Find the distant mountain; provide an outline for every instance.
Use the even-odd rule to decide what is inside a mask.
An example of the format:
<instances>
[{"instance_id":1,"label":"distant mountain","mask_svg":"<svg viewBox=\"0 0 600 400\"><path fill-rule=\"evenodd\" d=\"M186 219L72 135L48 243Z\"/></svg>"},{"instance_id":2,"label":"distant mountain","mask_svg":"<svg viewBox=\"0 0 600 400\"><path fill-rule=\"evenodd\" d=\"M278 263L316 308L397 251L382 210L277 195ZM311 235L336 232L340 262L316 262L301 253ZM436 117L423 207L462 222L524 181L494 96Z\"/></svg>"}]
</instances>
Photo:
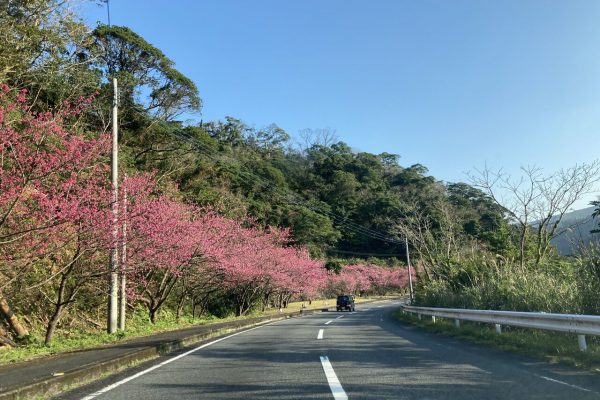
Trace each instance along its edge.
<instances>
[{"instance_id":1,"label":"distant mountain","mask_svg":"<svg viewBox=\"0 0 600 400\"><path fill-rule=\"evenodd\" d=\"M551 242L558 250L561 255L569 255L573 253L574 247L581 243L588 243L594 238L600 238L600 234L591 234L590 231L598 228L599 218L593 219L592 215L594 211L594 206L583 209L570 212L564 215L559 227L559 231L564 231L563 233L552 240Z\"/></svg>"}]
</instances>

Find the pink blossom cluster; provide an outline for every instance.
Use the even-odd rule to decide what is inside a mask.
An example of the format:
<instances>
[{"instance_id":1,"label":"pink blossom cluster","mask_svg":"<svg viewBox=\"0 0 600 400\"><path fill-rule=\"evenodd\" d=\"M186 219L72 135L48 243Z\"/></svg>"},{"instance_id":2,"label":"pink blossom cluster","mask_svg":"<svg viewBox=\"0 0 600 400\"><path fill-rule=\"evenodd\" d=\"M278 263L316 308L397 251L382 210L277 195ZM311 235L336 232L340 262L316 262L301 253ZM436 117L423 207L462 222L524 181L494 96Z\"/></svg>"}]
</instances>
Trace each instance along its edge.
<instances>
[{"instance_id":1,"label":"pink blossom cluster","mask_svg":"<svg viewBox=\"0 0 600 400\"><path fill-rule=\"evenodd\" d=\"M342 267L341 274L330 272L327 284L328 295L333 295L342 293L363 294L385 294L391 292L396 292L406 287L408 283L408 269L404 268L396 268L386 267L370 264L355 264Z\"/></svg>"},{"instance_id":2,"label":"pink blossom cluster","mask_svg":"<svg viewBox=\"0 0 600 400\"><path fill-rule=\"evenodd\" d=\"M165 196L153 194L151 177L140 175L129 179L125 187L136 195L130 196L127 271L139 289L137 296L149 295L149 287L155 284L156 271L168 271L171 277L178 278L185 274L201 274L211 278L212 285L234 294L245 310L266 294L285 293L289 295L298 294L317 294L327 276L322 262L311 259L307 251L303 248L291 245L290 231L273 228L261 229L248 220L240 221L227 218L209 209L201 209L195 206L172 200Z\"/></svg>"},{"instance_id":3,"label":"pink blossom cluster","mask_svg":"<svg viewBox=\"0 0 600 400\"><path fill-rule=\"evenodd\" d=\"M59 113L35 112L27 102L26 91L21 91L12 98L10 89L4 84L0 89L0 261L12 264L17 271L64 246L65 242L75 241L79 247L88 250L108 245L105 239L110 218L108 213L110 186L107 179L107 165L105 161L109 142L106 134L90 137L74 128L67 121L76 118L91 100L86 100L76 107L68 107Z\"/></svg>"}]
</instances>

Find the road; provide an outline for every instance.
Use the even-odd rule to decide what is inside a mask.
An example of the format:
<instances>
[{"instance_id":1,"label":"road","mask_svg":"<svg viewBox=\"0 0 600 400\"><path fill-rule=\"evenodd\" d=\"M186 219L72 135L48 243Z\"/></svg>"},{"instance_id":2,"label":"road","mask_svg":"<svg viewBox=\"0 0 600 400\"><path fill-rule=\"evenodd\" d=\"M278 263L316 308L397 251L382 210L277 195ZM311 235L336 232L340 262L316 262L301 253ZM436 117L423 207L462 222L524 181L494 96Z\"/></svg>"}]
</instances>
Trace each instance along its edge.
<instances>
[{"instance_id":1,"label":"road","mask_svg":"<svg viewBox=\"0 0 600 400\"><path fill-rule=\"evenodd\" d=\"M467 343L454 339L427 333L393 319L392 312L399 307L397 302L386 301L367 305L358 305L355 313L326 312L282 321L245 331L170 357L165 357L60 396L60 400L83 399L87 400L228 399L410 399L418 400L463 399L600 399L600 377L595 374L560 366L553 366L524 357Z\"/></svg>"}]
</instances>

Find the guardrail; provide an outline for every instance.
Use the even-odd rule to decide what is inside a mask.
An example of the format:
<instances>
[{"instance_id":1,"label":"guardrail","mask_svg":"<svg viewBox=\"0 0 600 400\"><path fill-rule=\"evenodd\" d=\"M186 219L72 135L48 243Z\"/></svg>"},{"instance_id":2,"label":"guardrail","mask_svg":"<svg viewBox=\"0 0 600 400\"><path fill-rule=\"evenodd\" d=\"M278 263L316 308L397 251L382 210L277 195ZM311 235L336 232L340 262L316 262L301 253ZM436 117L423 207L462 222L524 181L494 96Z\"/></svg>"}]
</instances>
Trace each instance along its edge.
<instances>
[{"instance_id":1,"label":"guardrail","mask_svg":"<svg viewBox=\"0 0 600 400\"><path fill-rule=\"evenodd\" d=\"M460 327L460 321L463 320L494 324L497 333L501 334L503 325L510 326L570 333L577 334L580 351L587 351L586 335L600 336L600 316L569 314L561 314L537 312L526 312L479 310L421 307L403 305L402 311L417 314L419 319L424 315L431 316L434 323L436 317L454 319L455 327Z\"/></svg>"}]
</instances>

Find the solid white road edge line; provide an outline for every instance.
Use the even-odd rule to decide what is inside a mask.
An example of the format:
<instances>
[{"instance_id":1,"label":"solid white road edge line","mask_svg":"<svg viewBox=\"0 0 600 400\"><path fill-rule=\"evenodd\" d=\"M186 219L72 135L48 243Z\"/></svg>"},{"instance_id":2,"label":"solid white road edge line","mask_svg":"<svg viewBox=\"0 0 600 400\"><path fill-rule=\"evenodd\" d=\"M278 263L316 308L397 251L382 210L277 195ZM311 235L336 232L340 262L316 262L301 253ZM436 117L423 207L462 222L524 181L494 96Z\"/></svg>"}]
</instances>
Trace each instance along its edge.
<instances>
[{"instance_id":1,"label":"solid white road edge line","mask_svg":"<svg viewBox=\"0 0 600 400\"><path fill-rule=\"evenodd\" d=\"M332 393L335 400L348 400L348 396L346 394L339 381L327 356L321 356L320 358L322 365L324 371L329 385Z\"/></svg>"},{"instance_id":2,"label":"solid white road edge line","mask_svg":"<svg viewBox=\"0 0 600 400\"><path fill-rule=\"evenodd\" d=\"M334 321L332 320L328 320L330 321L325 322L325 325L327 325L331 323L332 322Z\"/></svg>"},{"instance_id":3,"label":"solid white road edge line","mask_svg":"<svg viewBox=\"0 0 600 400\"><path fill-rule=\"evenodd\" d=\"M544 376L543 376L535 374L534 375L545 380L556 383L564 385L587 392L595 393L596 394L600 394L597 392L595 392L589 389L584 388L576 385L571 384L558 380Z\"/></svg>"},{"instance_id":4,"label":"solid white road edge line","mask_svg":"<svg viewBox=\"0 0 600 400\"><path fill-rule=\"evenodd\" d=\"M319 340L324 338L323 337L324 329L320 329L318 333L317 339Z\"/></svg>"},{"instance_id":5,"label":"solid white road edge line","mask_svg":"<svg viewBox=\"0 0 600 400\"><path fill-rule=\"evenodd\" d=\"M195 348L158 364L154 366L121 380L82 398L81 400L91 400L113 389L139 377L159 368L170 363L193 353L199 350L232 337L276 323L281 321L276 321L265 324L259 326L235 333L219 339L210 342Z\"/></svg>"}]
</instances>

